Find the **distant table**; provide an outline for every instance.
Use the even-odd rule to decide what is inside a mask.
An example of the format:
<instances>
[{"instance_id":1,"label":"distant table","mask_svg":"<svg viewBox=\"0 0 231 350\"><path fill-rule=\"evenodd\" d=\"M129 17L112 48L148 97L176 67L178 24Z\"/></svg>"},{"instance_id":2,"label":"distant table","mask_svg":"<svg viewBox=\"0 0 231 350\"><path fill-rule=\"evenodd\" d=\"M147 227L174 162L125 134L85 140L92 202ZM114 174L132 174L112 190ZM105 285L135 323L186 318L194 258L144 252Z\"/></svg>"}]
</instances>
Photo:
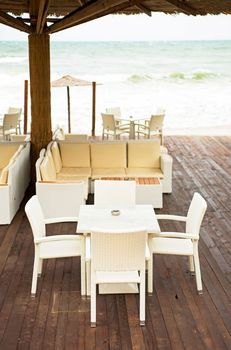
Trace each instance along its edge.
<instances>
[{"instance_id":1,"label":"distant table","mask_svg":"<svg viewBox=\"0 0 231 350\"><path fill-rule=\"evenodd\" d=\"M135 117L131 116L128 118L117 118L116 121L118 122L123 121L127 123L129 123L129 139L135 139L135 128L136 124L138 125L140 120L144 121L146 120L141 118L137 119L139 118L133 118Z\"/></svg>"},{"instance_id":2,"label":"distant table","mask_svg":"<svg viewBox=\"0 0 231 350\"><path fill-rule=\"evenodd\" d=\"M92 228L100 228L103 230L117 229L120 230L132 229L135 227L141 227L146 229L149 235L154 234L160 233L160 228L153 209L151 205L137 205L132 208L121 208L118 206L112 206L104 208L93 205L81 205L80 209L78 222L77 227L77 233L90 234ZM135 284L101 284L99 287L99 291L101 294L136 293L138 292L137 285ZM110 211L114 209L120 210L120 216L113 216ZM89 286L87 294L90 294Z\"/></svg>"}]
</instances>

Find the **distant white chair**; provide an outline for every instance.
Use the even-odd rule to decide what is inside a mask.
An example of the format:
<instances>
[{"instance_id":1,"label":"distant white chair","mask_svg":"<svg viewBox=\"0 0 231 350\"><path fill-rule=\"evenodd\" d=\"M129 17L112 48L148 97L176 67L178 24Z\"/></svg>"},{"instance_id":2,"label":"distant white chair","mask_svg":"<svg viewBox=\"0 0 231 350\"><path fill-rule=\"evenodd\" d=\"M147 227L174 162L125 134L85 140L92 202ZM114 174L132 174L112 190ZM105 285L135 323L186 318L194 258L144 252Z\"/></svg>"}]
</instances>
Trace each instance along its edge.
<instances>
[{"instance_id":1,"label":"distant white chair","mask_svg":"<svg viewBox=\"0 0 231 350\"><path fill-rule=\"evenodd\" d=\"M128 120L124 119L121 119L122 114L121 111L120 107L113 107L109 108L106 108L106 113L109 114L113 114L115 119L116 126L123 126L123 125L128 123Z\"/></svg>"},{"instance_id":2,"label":"distant white chair","mask_svg":"<svg viewBox=\"0 0 231 350\"><path fill-rule=\"evenodd\" d=\"M106 108L106 113L111 114L113 114L115 118L116 119L120 119L121 117L121 111L120 107L112 107L110 108Z\"/></svg>"},{"instance_id":3,"label":"distant white chair","mask_svg":"<svg viewBox=\"0 0 231 350\"><path fill-rule=\"evenodd\" d=\"M0 132L2 133L3 137L5 140L9 140L10 139L10 135L15 134L17 134L18 130L18 123L20 118L20 114L19 113L15 113L13 114L5 114L3 118L3 123L0 127Z\"/></svg>"},{"instance_id":4,"label":"distant white chair","mask_svg":"<svg viewBox=\"0 0 231 350\"><path fill-rule=\"evenodd\" d=\"M134 181L106 180L95 180L94 195L94 204L98 206L110 206L116 208L116 206L125 207L134 207L136 203L136 182Z\"/></svg>"},{"instance_id":5,"label":"distant white chair","mask_svg":"<svg viewBox=\"0 0 231 350\"><path fill-rule=\"evenodd\" d=\"M116 124L114 115L113 114L101 113L102 117L103 127L102 138L104 139L106 135L107 139L111 136L115 139L119 139L120 137L120 135L127 133L129 134L130 130L130 125L129 123L125 124L120 125L122 126Z\"/></svg>"},{"instance_id":6,"label":"distant white chair","mask_svg":"<svg viewBox=\"0 0 231 350\"><path fill-rule=\"evenodd\" d=\"M19 114L18 124L17 129L17 133L21 134L21 118L22 108L14 107L9 107L8 110L8 112L6 113L11 114L15 114L15 113Z\"/></svg>"},{"instance_id":7,"label":"distant white chair","mask_svg":"<svg viewBox=\"0 0 231 350\"><path fill-rule=\"evenodd\" d=\"M137 132L138 136L139 139L140 134L144 136L145 137L149 138L153 135L160 135L161 143L162 146L163 144L163 130L164 114L159 114L161 115L152 115L149 121L145 121L147 122L144 124L140 124L136 125L138 126Z\"/></svg>"},{"instance_id":8,"label":"distant white chair","mask_svg":"<svg viewBox=\"0 0 231 350\"><path fill-rule=\"evenodd\" d=\"M96 285L103 283L136 283L140 284L140 326L145 325L145 255L147 235L146 231L141 228L128 231L103 231L99 228L94 228L91 233L91 327L96 327Z\"/></svg>"},{"instance_id":9,"label":"distant white chair","mask_svg":"<svg viewBox=\"0 0 231 350\"><path fill-rule=\"evenodd\" d=\"M207 204L203 197L198 193L194 193L191 203L188 210L187 216L169 215L155 215L159 220L161 219L182 221L186 222L186 231L182 233L180 232L162 232L156 237L149 238L149 248L151 254L162 254L181 255L189 257L189 269L191 273L195 272L197 288L199 294L202 294L202 286L201 275L198 251L198 244L201 224L207 208ZM152 294L153 288L153 262L151 257L148 262L148 292Z\"/></svg>"},{"instance_id":10,"label":"distant white chair","mask_svg":"<svg viewBox=\"0 0 231 350\"><path fill-rule=\"evenodd\" d=\"M62 218L45 219L43 213L38 197L35 195L26 203L25 210L27 216L31 226L34 239L34 245L35 249L31 294L34 295L36 294L37 284L37 278L42 272L42 267L43 259L67 257L81 256L81 295L86 295L85 278L85 250L84 237L76 235L56 235L46 236L46 229L45 225L49 223L58 222L62 222Z\"/></svg>"}]
</instances>

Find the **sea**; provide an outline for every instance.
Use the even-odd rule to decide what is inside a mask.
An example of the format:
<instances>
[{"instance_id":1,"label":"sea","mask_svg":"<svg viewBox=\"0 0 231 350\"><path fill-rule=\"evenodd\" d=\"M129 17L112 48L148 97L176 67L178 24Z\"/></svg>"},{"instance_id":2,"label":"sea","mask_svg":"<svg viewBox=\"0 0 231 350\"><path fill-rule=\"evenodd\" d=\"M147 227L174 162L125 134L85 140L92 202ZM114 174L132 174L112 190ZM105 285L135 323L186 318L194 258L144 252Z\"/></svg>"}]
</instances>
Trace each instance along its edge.
<instances>
[{"instance_id":1,"label":"sea","mask_svg":"<svg viewBox=\"0 0 231 350\"><path fill-rule=\"evenodd\" d=\"M101 134L101 113L108 107L120 107L123 119L131 116L135 119L147 118L161 108L165 110L165 129L177 129L204 128L231 125L231 41L164 41L104 42L51 42L51 81L55 80L67 74L91 82L96 80L96 134ZM9 106L23 106L24 96L24 80L29 80L28 47L27 42L21 41L0 41L0 114L4 114ZM92 90L91 86L70 87L72 132L83 133L90 133L91 129L92 107ZM51 87L52 127L54 130L58 125L67 130L67 93L66 88Z\"/></svg>"}]
</instances>

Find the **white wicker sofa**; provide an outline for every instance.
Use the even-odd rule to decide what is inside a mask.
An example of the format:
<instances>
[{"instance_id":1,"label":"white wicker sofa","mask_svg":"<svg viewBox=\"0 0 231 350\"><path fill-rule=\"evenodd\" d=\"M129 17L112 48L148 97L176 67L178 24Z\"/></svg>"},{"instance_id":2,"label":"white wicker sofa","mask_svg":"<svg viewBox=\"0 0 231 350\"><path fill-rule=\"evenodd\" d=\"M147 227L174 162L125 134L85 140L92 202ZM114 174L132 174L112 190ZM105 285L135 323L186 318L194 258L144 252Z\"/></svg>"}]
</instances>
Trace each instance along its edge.
<instances>
[{"instance_id":1,"label":"white wicker sofa","mask_svg":"<svg viewBox=\"0 0 231 350\"><path fill-rule=\"evenodd\" d=\"M21 202L24 196L30 180L30 143L28 142L21 143L15 142L1 142L0 145L0 224L10 224L14 216L19 208Z\"/></svg>"},{"instance_id":2,"label":"white wicker sofa","mask_svg":"<svg viewBox=\"0 0 231 350\"><path fill-rule=\"evenodd\" d=\"M36 171L37 177L36 188L36 192L39 198L43 197L42 201L44 206L50 201L50 198L57 198L55 205L60 207L60 212L69 206L69 211L66 216L76 205L76 194L74 195L77 182L84 182L84 187L85 199L89 192L93 192L94 185L94 180L107 177L119 178L124 177L139 177L143 178L158 177L162 184L162 189L163 193L171 193L172 189L172 158L169 154L160 152L160 143L156 138L155 140L123 141L79 142L53 141L48 145L47 150L43 150L36 164Z\"/></svg>"}]
</instances>

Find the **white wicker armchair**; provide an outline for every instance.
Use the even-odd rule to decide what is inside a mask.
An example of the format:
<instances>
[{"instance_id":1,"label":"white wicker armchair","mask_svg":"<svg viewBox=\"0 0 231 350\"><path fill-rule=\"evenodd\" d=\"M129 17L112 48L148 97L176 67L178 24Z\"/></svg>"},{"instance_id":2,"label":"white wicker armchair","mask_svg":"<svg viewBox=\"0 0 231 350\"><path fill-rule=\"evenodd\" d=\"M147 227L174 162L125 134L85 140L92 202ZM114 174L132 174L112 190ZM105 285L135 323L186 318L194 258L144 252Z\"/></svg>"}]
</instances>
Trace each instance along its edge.
<instances>
[{"instance_id":1,"label":"white wicker armchair","mask_svg":"<svg viewBox=\"0 0 231 350\"><path fill-rule=\"evenodd\" d=\"M196 281L198 293L202 295L202 286L200 266L198 250L198 244L201 224L207 207L207 204L203 197L198 193L195 192L188 210L187 216L169 215L156 215L157 219L173 220L184 221L186 224L186 228L185 232L162 232L156 237L149 238L149 248L151 254L162 254L181 255L189 257L189 266L190 272L196 275ZM152 256L148 263L148 292L152 294L153 288L153 267Z\"/></svg>"},{"instance_id":2,"label":"white wicker armchair","mask_svg":"<svg viewBox=\"0 0 231 350\"><path fill-rule=\"evenodd\" d=\"M96 285L103 283L136 283L140 284L140 325L145 325L145 259L147 236L147 232L142 228L137 228L131 231L103 231L99 228L93 228L91 234L91 326L96 327Z\"/></svg>"},{"instance_id":3,"label":"white wicker armchair","mask_svg":"<svg viewBox=\"0 0 231 350\"><path fill-rule=\"evenodd\" d=\"M77 235L58 235L46 236L46 224L57 222L63 222L62 218L52 218L45 220L42 209L39 202L38 197L35 195L30 198L25 207L25 211L31 226L34 239L35 252L34 261L32 281L31 294L34 295L36 294L37 284L37 278L42 272L42 267L43 259L80 256L81 258L81 295L86 295L85 280L85 237ZM67 219L65 216L65 220Z\"/></svg>"}]
</instances>

